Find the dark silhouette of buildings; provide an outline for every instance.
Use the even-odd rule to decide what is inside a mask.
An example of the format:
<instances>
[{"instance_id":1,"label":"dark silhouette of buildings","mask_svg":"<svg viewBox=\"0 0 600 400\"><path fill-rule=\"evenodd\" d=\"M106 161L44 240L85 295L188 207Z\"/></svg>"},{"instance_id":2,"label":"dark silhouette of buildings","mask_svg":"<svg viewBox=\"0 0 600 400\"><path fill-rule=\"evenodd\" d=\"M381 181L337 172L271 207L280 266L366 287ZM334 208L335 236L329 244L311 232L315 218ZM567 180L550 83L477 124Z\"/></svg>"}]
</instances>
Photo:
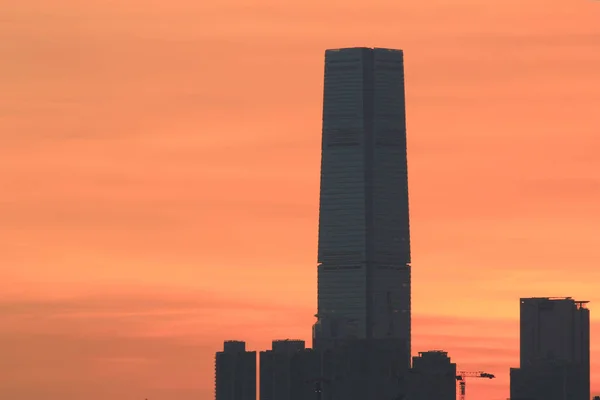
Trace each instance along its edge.
<instances>
[{"instance_id":1,"label":"dark silhouette of buildings","mask_svg":"<svg viewBox=\"0 0 600 400\"><path fill-rule=\"evenodd\" d=\"M247 352L245 348L245 342L241 341L226 341L224 344L224 351L216 353L215 368L215 396L216 400L256 400L256 352Z\"/></svg>"},{"instance_id":2,"label":"dark silhouette of buildings","mask_svg":"<svg viewBox=\"0 0 600 400\"><path fill-rule=\"evenodd\" d=\"M447 352L435 350L420 353L418 356L413 358L412 368L407 378L408 384L407 399L414 400L456 400L456 383L457 369L456 364L451 362Z\"/></svg>"},{"instance_id":3,"label":"dark silhouette of buildings","mask_svg":"<svg viewBox=\"0 0 600 400\"><path fill-rule=\"evenodd\" d=\"M325 51L325 62L318 258L318 306L317 321L313 328L313 350L304 349L304 343L299 341L274 341L272 350L261 353L261 371L260 400L310 399L329 400L394 400L402 397L406 387L404 380L410 366L410 346L411 324L410 248L403 52L399 50L363 48L348 48ZM224 394L229 381L238 377L228 372L223 376L217 367L217 391Z\"/></svg>"},{"instance_id":4,"label":"dark silhouette of buildings","mask_svg":"<svg viewBox=\"0 0 600 400\"><path fill-rule=\"evenodd\" d=\"M410 349L410 245L403 52L399 50L362 48L326 50L324 90L318 256L318 320L314 328L314 348L330 347L346 339L365 339L394 338L404 341L405 348Z\"/></svg>"},{"instance_id":5,"label":"dark silhouette of buildings","mask_svg":"<svg viewBox=\"0 0 600 400\"><path fill-rule=\"evenodd\" d=\"M570 298L521 298L520 303L520 368L511 368L510 373L510 386L511 400L590 400L590 314L585 305L588 301L577 301Z\"/></svg>"},{"instance_id":6,"label":"dark silhouette of buildings","mask_svg":"<svg viewBox=\"0 0 600 400\"><path fill-rule=\"evenodd\" d=\"M322 400L360 400L364 399L377 400L390 400L401 398L405 393L404 380L408 369L405 362L407 356L406 349L399 345L396 339L357 339L344 341L336 346L319 352L322 356L322 377L324 381L322 388Z\"/></svg>"},{"instance_id":7,"label":"dark silhouette of buildings","mask_svg":"<svg viewBox=\"0 0 600 400\"><path fill-rule=\"evenodd\" d=\"M325 51L318 251L318 310L313 328L313 349L306 349L304 341L294 340L273 341L271 350L260 352L260 400L457 400L456 386L459 381L461 399L465 398L466 378L495 378L491 373L458 371L445 351L422 352L411 361L411 266L403 51L375 48L346 48ZM584 302L565 298L521 298L520 368L511 368L511 400L590 400L589 313ZM225 342L224 350L216 355L216 400L256 400L256 352L246 352L244 342Z\"/></svg>"},{"instance_id":8,"label":"dark silhouette of buildings","mask_svg":"<svg viewBox=\"0 0 600 400\"><path fill-rule=\"evenodd\" d=\"M321 359L319 354L311 349L306 349L304 340L279 340L272 342L272 349L260 353L260 400L302 400L315 398L315 384L321 376Z\"/></svg>"}]
</instances>

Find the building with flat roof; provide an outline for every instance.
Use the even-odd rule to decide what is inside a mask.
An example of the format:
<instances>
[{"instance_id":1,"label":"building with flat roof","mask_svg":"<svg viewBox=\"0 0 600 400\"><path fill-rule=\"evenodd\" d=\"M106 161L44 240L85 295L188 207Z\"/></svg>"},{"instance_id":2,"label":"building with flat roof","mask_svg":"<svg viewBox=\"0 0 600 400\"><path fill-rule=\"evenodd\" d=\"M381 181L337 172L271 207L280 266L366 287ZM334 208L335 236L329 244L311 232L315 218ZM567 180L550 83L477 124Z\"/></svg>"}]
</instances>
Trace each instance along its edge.
<instances>
[{"instance_id":1,"label":"building with flat roof","mask_svg":"<svg viewBox=\"0 0 600 400\"><path fill-rule=\"evenodd\" d=\"M314 348L328 348L344 340L363 339L398 339L403 341L409 350L405 364L410 365L410 334L411 328L410 305L410 245L405 100L403 50L377 48L344 48L327 50L325 56L318 251L318 320L314 327Z\"/></svg>"},{"instance_id":2,"label":"building with flat roof","mask_svg":"<svg viewBox=\"0 0 600 400\"><path fill-rule=\"evenodd\" d=\"M320 376L320 356L314 350L305 348L305 342L300 340L277 340L272 342L272 349L260 353L260 400L307 400L314 399L316 381Z\"/></svg>"},{"instance_id":3,"label":"building with flat roof","mask_svg":"<svg viewBox=\"0 0 600 400\"><path fill-rule=\"evenodd\" d=\"M407 399L414 400L456 400L456 384L457 368L456 364L451 362L447 352L438 350L431 350L433 351L419 352L418 356L413 357L413 364L409 374L407 375L408 391Z\"/></svg>"},{"instance_id":4,"label":"building with flat roof","mask_svg":"<svg viewBox=\"0 0 600 400\"><path fill-rule=\"evenodd\" d=\"M569 297L559 298L543 297L545 298L520 298L520 368L511 368L510 375L511 379L510 388L512 399L551 400L590 400L590 313L586 307L587 301L578 301Z\"/></svg>"},{"instance_id":5,"label":"building with flat roof","mask_svg":"<svg viewBox=\"0 0 600 400\"><path fill-rule=\"evenodd\" d=\"M360 339L350 340L333 348L320 352L322 359L322 400L395 400L405 395L406 388L404 383L408 368L403 361L407 358L406 345L401 339L390 339Z\"/></svg>"},{"instance_id":6,"label":"building with flat roof","mask_svg":"<svg viewBox=\"0 0 600 400\"><path fill-rule=\"evenodd\" d=\"M225 341L223 351L217 352L215 359L215 400L256 400L256 352L250 352L246 351L245 342L241 341Z\"/></svg>"},{"instance_id":7,"label":"building with flat roof","mask_svg":"<svg viewBox=\"0 0 600 400\"><path fill-rule=\"evenodd\" d=\"M411 316L410 240L404 74L404 55L403 50L357 47L326 50L325 54L319 211L317 320L313 328L313 347L321 355L322 389L321 400L392 400L401 394L400 382L410 366Z\"/></svg>"}]
</instances>

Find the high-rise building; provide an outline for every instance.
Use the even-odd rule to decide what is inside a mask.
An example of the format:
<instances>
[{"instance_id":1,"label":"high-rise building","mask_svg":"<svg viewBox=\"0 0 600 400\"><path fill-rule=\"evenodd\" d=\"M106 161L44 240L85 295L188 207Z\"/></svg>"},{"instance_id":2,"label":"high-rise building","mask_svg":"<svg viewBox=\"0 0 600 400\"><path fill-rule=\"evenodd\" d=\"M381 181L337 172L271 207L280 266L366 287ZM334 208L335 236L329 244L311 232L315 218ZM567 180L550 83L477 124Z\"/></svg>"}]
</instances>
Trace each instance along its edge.
<instances>
[{"instance_id":1,"label":"high-rise building","mask_svg":"<svg viewBox=\"0 0 600 400\"><path fill-rule=\"evenodd\" d=\"M318 255L318 320L314 327L314 348L327 348L351 339L394 339L408 349L406 365L410 365L411 299L409 213L403 51L375 48L347 48L325 51L324 103L323 108L321 179Z\"/></svg>"},{"instance_id":2,"label":"high-rise building","mask_svg":"<svg viewBox=\"0 0 600 400\"><path fill-rule=\"evenodd\" d=\"M272 349L260 353L260 400L306 400L314 398L315 390L315 385L320 377L320 355L311 349L306 349L304 340L277 340L272 342Z\"/></svg>"},{"instance_id":3,"label":"high-rise building","mask_svg":"<svg viewBox=\"0 0 600 400\"><path fill-rule=\"evenodd\" d=\"M403 384L410 365L411 307L410 245L403 51L373 48L348 48L325 51L325 66L318 255L318 312L313 334L313 350L305 349L302 341L274 341L272 350L261 353L260 400L393 400L403 398L407 389ZM245 382L244 391L250 387L250 360L233 362L234 357L226 351L217 355L217 400L236 399L231 393L242 393L240 382ZM238 346L236 354L240 357L244 352L243 346ZM219 356L223 357L223 367L219 368Z\"/></svg>"},{"instance_id":4,"label":"high-rise building","mask_svg":"<svg viewBox=\"0 0 600 400\"><path fill-rule=\"evenodd\" d=\"M520 368L512 368L510 372L511 382L511 399L554 400L590 400L590 314L586 306L587 301L577 301L569 298L520 298Z\"/></svg>"},{"instance_id":5,"label":"high-rise building","mask_svg":"<svg viewBox=\"0 0 600 400\"><path fill-rule=\"evenodd\" d=\"M587 301L578 301L568 298L526 298L520 299L520 367L535 365L546 360L555 359L589 366L590 348L590 313L586 307Z\"/></svg>"},{"instance_id":6,"label":"high-rise building","mask_svg":"<svg viewBox=\"0 0 600 400\"><path fill-rule=\"evenodd\" d=\"M397 339L360 339L343 341L336 346L319 352L322 356L322 400L389 400L402 399L405 394L406 388L403 384L408 370L405 359L409 358L404 347L398 345Z\"/></svg>"},{"instance_id":7,"label":"high-rise building","mask_svg":"<svg viewBox=\"0 0 600 400\"><path fill-rule=\"evenodd\" d=\"M224 344L224 351L216 353L215 368L215 396L216 400L256 400L256 352L247 352L245 346L245 342L241 341L226 341Z\"/></svg>"},{"instance_id":8,"label":"high-rise building","mask_svg":"<svg viewBox=\"0 0 600 400\"><path fill-rule=\"evenodd\" d=\"M456 400L456 383L457 369L456 364L451 362L447 352L434 350L435 351L419 352L418 356L413 358L413 363L411 371L407 376L408 390L408 394L407 398L413 400Z\"/></svg>"}]
</instances>

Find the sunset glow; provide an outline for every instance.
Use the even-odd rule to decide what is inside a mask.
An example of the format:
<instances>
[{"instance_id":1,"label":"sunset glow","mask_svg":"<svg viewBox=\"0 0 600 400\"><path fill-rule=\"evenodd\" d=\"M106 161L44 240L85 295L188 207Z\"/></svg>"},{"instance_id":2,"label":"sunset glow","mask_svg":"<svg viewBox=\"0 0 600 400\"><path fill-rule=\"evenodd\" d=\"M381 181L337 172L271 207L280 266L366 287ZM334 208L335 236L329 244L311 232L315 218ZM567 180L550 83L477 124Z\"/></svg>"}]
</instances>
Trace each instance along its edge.
<instances>
[{"instance_id":1,"label":"sunset glow","mask_svg":"<svg viewBox=\"0 0 600 400\"><path fill-rule=\"evenodd\" d=\"M340 47L373 46L404 49L405 56L412 249L413 353L437 348L447 351L460 370L495 373L494 381L472 379L467 383L470 400L505 400L509 395L509 368L518 366L519 296L570 296L591 302L592 394L600 394L600 122L600 3L588 0L425 1L123 0L24 0L3 4L0 19L0 259L0 398L10 400L130 400L208 400L214 397L214 354L226 339L246 340L251 350L267 349L272 339L297 338L309 342L316 309L316 263L324 49Z\"/></svg>"}]
</instances>

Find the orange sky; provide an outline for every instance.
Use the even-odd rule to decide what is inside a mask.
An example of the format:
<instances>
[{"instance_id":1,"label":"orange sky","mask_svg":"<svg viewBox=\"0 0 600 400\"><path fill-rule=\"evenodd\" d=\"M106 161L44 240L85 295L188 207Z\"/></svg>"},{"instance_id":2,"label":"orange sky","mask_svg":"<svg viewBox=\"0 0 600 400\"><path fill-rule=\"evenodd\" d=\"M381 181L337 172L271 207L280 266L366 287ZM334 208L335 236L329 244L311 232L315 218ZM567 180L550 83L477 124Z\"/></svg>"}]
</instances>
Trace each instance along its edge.
<instances>
[{"instance_id":1,"label":"orange sky","mask_svg":"<svg viewBox=\"0 0 600 400\"><path fill-rule=\"evenodd\" d=\"M462 370L484 370L498 375L495 381L470 380L466 389L471 400L508 398L508 367L518 365L518 297L566 294L592 301L592 390L600 394L600 311L594 311L600 277L600 156L600 2L589 0L403 0L339 1L203 0L0 0L0 355L0 397L13 400L132 400L210 400L213 395L213 354L225 339L246 339L251 349L267 349L272 338L309 338L316 304L316 253L323 60L325 48L351 46L393 47L405 49L408 109L409 163L413 249L413 352L445 348Z\"/></svg>"}]
</instances>

